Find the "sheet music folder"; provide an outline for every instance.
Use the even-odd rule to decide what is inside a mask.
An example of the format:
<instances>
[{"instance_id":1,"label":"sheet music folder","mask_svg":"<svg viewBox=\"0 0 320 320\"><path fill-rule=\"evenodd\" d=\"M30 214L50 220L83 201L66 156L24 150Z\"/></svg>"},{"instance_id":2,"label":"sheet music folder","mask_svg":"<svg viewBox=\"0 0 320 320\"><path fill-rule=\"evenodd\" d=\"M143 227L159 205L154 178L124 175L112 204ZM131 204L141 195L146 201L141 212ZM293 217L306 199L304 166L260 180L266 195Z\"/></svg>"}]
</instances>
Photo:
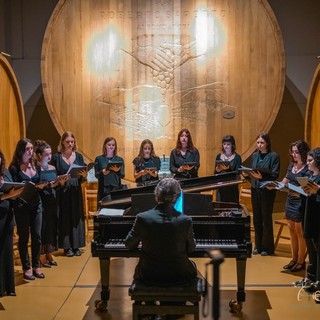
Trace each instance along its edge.
<instances>
[{"instance_id":1,"label":"sheet music folder","mask_svg":"<svg viewBox=\"0 0 320 320\"><path fill-rule=\"evenodd\" d=\"M123 216L125 210L121 209L105 208L103 208L99 211L98 216L103 216L116 217Z\"/></svg>"},{"instance_id":2,"label":"sheet music folder","mask_svg":"<svg viewBox=\"0 0 320 320\"><path fill-rule=\"evenodd\" d=\"M14 182L7 182L5 181L4 183L0 185L0 192L4 193L8 193L10 190L14 188L14 189L18 189L24 187L25 184L24 183Z\"/></svg>"},{"instance_id":3,"label":"sheet music folder","mask_svg":"<svg viewBox=\"0 0 320 320\"><path fill-rule=\"evenodd\" d=\"M106 169L110 169L109 168L114 166L119 167L121 167L123 163L120 161L112 161L108 162Z\"/></svg>"},{"instance_id":4,"label":"sheet music folder","mask_svg":"<svg viewBox=\"0 0 320 320\"><path fill-rule=\"evenodd\" d=\"M67 174L70 174L71 178L78 178L79 176L79 171L84 170L88 169L87 168L86 166L76 165L78 164L72 164L69 168L67 172Z\"/></svg>"}]
</instances>

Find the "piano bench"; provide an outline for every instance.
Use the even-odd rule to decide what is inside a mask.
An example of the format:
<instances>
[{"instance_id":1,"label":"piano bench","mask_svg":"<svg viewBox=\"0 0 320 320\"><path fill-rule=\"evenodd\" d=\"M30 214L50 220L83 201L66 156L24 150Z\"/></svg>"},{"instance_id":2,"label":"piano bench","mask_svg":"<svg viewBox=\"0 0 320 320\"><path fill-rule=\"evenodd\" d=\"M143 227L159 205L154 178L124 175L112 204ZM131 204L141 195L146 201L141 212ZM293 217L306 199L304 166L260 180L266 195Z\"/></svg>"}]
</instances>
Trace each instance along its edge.
<instances>
[{"instance_id":1,"label":"piano bench","mask_svg":"<svg viewBox=\"0 0 320 320\"><path fill-rule=\"evenodd\" d=\"M199 320L199 302L204 292L203 280L200 278L196 278L191 284L187 285L165 287L153 286L149 286L139 281L134 280L129 289L129 294L134 301L132 311L132 319L136 320L140 319L140 315L151 315L184 314L193 314L195 320ZM170 302L167 304L164 302Z\"/></svg>"}]
</instances>

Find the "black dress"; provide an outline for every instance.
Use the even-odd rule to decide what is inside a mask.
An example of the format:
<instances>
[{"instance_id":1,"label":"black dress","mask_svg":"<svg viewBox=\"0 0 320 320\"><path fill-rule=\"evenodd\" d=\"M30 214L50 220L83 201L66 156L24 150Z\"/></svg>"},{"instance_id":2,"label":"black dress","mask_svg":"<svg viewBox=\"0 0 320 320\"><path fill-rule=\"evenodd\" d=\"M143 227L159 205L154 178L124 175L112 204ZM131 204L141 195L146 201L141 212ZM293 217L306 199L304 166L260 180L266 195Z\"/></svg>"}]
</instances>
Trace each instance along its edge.
<instances>
[{"instance_id":1,"label":"black dress","mask_svg":"<svg viewBox=\"0 0 320 320\"><path fill-rule=\"evenodd\" d=\"M57 241L57 237L58 233L57 229L58 225L58 204L56 191L53 187L48 186L43 189L38 191L40 195L42 203L42 227L41 231L42 247L42 253L50 253L54 251L58 248ZM44 182L46 181L50 182L55 180L57 177L57 173L55 169L50 170L40 171L39 170L40 180Z\"/></svg>"},{"instance_id":2,"label":"black dress","mask_svg":"<svg viewBox=\"0 0 320 320\"><path fill-rule=\"evenodd\" d=\"M7 294L14 293L15 291L14 271L13 252L13 242L14 222L13 211L10 204L10 200L4 200L0 202L0 296ZM6 181L12 181L8 172L6 172L4 179Z\"/></svg>"},{"instance_id":3,"label":"black dress","mask_svg":"<svg viewBox=\"0 0 320 320\"><path fill-rule=\"evenodd\" d=\"M224 188L218 188L217 191L216 195L217 201L238 203L239 201L239 190L238 185L234 185L236 186L222 187ZM240 155L236 153L235 153L234 157L230 162L228 170L223 171L218 172L220 173L238 171L239 168L242 164L242 160ZM216 161L221 159L221 153L219 153L216 157ZM215 170L214 174L218 173Z\"/></svg>"},{"instance_id":4,"label":"black dress","mask_svg":"<svg viewBox=\"0 0 320 320\"><path fill-rule=\"evenodd\" d=\"M63 187L60 188L58 196L59 211L58 232L58 242L59 248L68 249L72 248L77 249L86 246L84 212L82 191L81 186L81 178L70 178ZM58 176L66 174L70 166L70 165L63 160L61 153L56 153L52 159L52 164L56 167ZM83 166L85 165L82 155L76 152L76 157L74 163L75 164Z\"/></svg>"},{"instance_id":5,"label":"black dress","mask_svg":"<svg viewBox=\"0 0 320 320\"><path fill-rule=\"evenodd\" d=\"M285 209L285 218L292 221L298 222L302 222L303 217L303 213L300 210L301 204L301 200L303 196L299 194L300 195L293 194L289 192L287 196L286 204ZM297 173L293 173L292 171L293 163L291 163L288 167L287 173L285 177L286 178L288 179L290 183L296 186L300 185L298 181L297 182L297 177L301 177L306 176L311 173L308 170L307 166L306 166L301 170Z\"/></svg>"}]
</instances>

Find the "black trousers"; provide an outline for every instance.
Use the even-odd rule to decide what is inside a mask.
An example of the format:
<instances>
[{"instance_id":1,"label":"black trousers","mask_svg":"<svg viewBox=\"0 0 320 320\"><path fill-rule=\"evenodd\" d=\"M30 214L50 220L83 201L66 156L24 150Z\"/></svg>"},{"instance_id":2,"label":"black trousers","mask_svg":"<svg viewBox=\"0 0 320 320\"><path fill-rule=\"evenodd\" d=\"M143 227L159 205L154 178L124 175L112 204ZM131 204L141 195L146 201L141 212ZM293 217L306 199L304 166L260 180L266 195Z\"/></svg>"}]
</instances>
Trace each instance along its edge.
<instances>
[{"instance_id":1,"label":"black trousers","mask_svg":"<svg viewBox=\"0 0 320 320\"><path fill-rule=\"evenodd\" d=\"M28 270L32 268L30 267L36 268L40 267L41 234L42 218L42 208L41 201L36 205L31 206L24 204L18 200L15 201L14 210L17 228L17 232L19 237L18 242L18 248L23 270ZM31 251L32 261L30 261L28 250L29 234L31 234Z\"/></svg>"},{"instance_id":2,"label":"black trousers","mask_svg":"<svg viewBox=\"0 0 320 320\"><path fill-rule=\"evenodd\" d=\"M251 188L252 194L253 220L255 232L255 245L259 253L266 251L269 255L274 253L274 246L273 223L272 216L274 203L276 194L276 190L269 190L265 188L258 189L254 188Z\"/></svg>"}]
</instances>

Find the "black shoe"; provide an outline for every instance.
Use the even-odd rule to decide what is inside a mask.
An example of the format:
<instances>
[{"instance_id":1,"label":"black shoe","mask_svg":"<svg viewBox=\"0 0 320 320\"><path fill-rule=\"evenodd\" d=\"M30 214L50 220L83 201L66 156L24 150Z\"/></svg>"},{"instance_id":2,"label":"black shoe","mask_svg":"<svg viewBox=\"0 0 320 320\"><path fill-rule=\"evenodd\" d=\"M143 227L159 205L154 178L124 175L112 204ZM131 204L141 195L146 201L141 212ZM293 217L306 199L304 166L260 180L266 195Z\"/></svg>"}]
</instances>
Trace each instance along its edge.
<instances>
[{"instance_id":1,"label":"black shoe","mask_svg":"<svg viewBox=\"0 0 320 320\"><path fill-rule=\"evenodd\" d=\"M256 255L260 253L260 251L256 248L254 248L252 253L254 254L252 255Z\"/></svg>"},{"instance_id":2,"label":"black shoe","mask_svg":"<svg viewBox=\"0 0 320 320\"><path fill-rule=\"evenodd\" d=\"M6 295L9 296L16 296L16 293L14 292L10 292Z\"/></svg>"},{"instance_id":3,"label":"black shoe","mask_svg":"<svg viewBox=\"0 0 320 320\"><path fill-rule=\"evenodd\" d=\"M75 256L81 256L82 254L81 250L77 248L73 249L73 252Z\"/></svg>"},{"instance_id":4,"label":"black shoe","mask_svg":"<svg viewBox=\"0 0 320 320\"><path fill-rule=\"evenodd\" d=\"M29 275L28 275L24 273L23 276L24 279L29 280L35 280L35 276L33 274Z\"/></svg>"},{"instance_id":5,"label":"black shoe","mask_svg":"<svg viewBox=\"0 0 320 320\"><path fill-rule=\"evenodd\" d=\"M296 261L291 260L289 263L283 266L283 269L287 270L291 269L296 265Z\"/></svg>"},{"instance_id":6,"label":"black shoe","mask_svg":"<svg viewBox=\"0 0 320 320\"><path fill-rule=\"evenodd\" d=\"M289 270L292 272L298 272L305 269L305 263L296 263L294 267Z\"/></svg>"},{"instance_id":7,"label":"black shoe","mask_svg":"<svg viewBox=\"0 0 320 320\"><path fill-rule=\"evenodd\" d=\"M33 276L40 279L44 279L45 277L45 275L41 272L39 273L34 270L33 271Z\"/></svg>"},{"instance_id":8,"label":"black shoe","mask_svg":"<svg viewBox=\"0 0 320 320\"><path fill-rule=\"evenodd\" d=\"M65 256L69 257L73 257L74 255L74 253L71 248L67 249L64 250Z\"/></svg>"},{"instance_id":9,"label":"black shoe","mask_svg":"<svg viewBox=\"0 0 320 320\"><path fill-rule=\"evenodd\" d=\"M304 291L311 294L312 293L316 293L314 292L320 291L320 283L318 282L314 282L316 283L313 283L309 286L304 288Z\"/></svg>"},{"instance_id":10,"label":"black shoe","mask_svg":"<svg viewBox=\"0 0 320 320\"><path fill-rule=\"evenodd\" d=\"M52 266L57 266L58 265L56 261L52 260L53 261L49 261L49 264Z\"/></svg>"}]
</instances>

